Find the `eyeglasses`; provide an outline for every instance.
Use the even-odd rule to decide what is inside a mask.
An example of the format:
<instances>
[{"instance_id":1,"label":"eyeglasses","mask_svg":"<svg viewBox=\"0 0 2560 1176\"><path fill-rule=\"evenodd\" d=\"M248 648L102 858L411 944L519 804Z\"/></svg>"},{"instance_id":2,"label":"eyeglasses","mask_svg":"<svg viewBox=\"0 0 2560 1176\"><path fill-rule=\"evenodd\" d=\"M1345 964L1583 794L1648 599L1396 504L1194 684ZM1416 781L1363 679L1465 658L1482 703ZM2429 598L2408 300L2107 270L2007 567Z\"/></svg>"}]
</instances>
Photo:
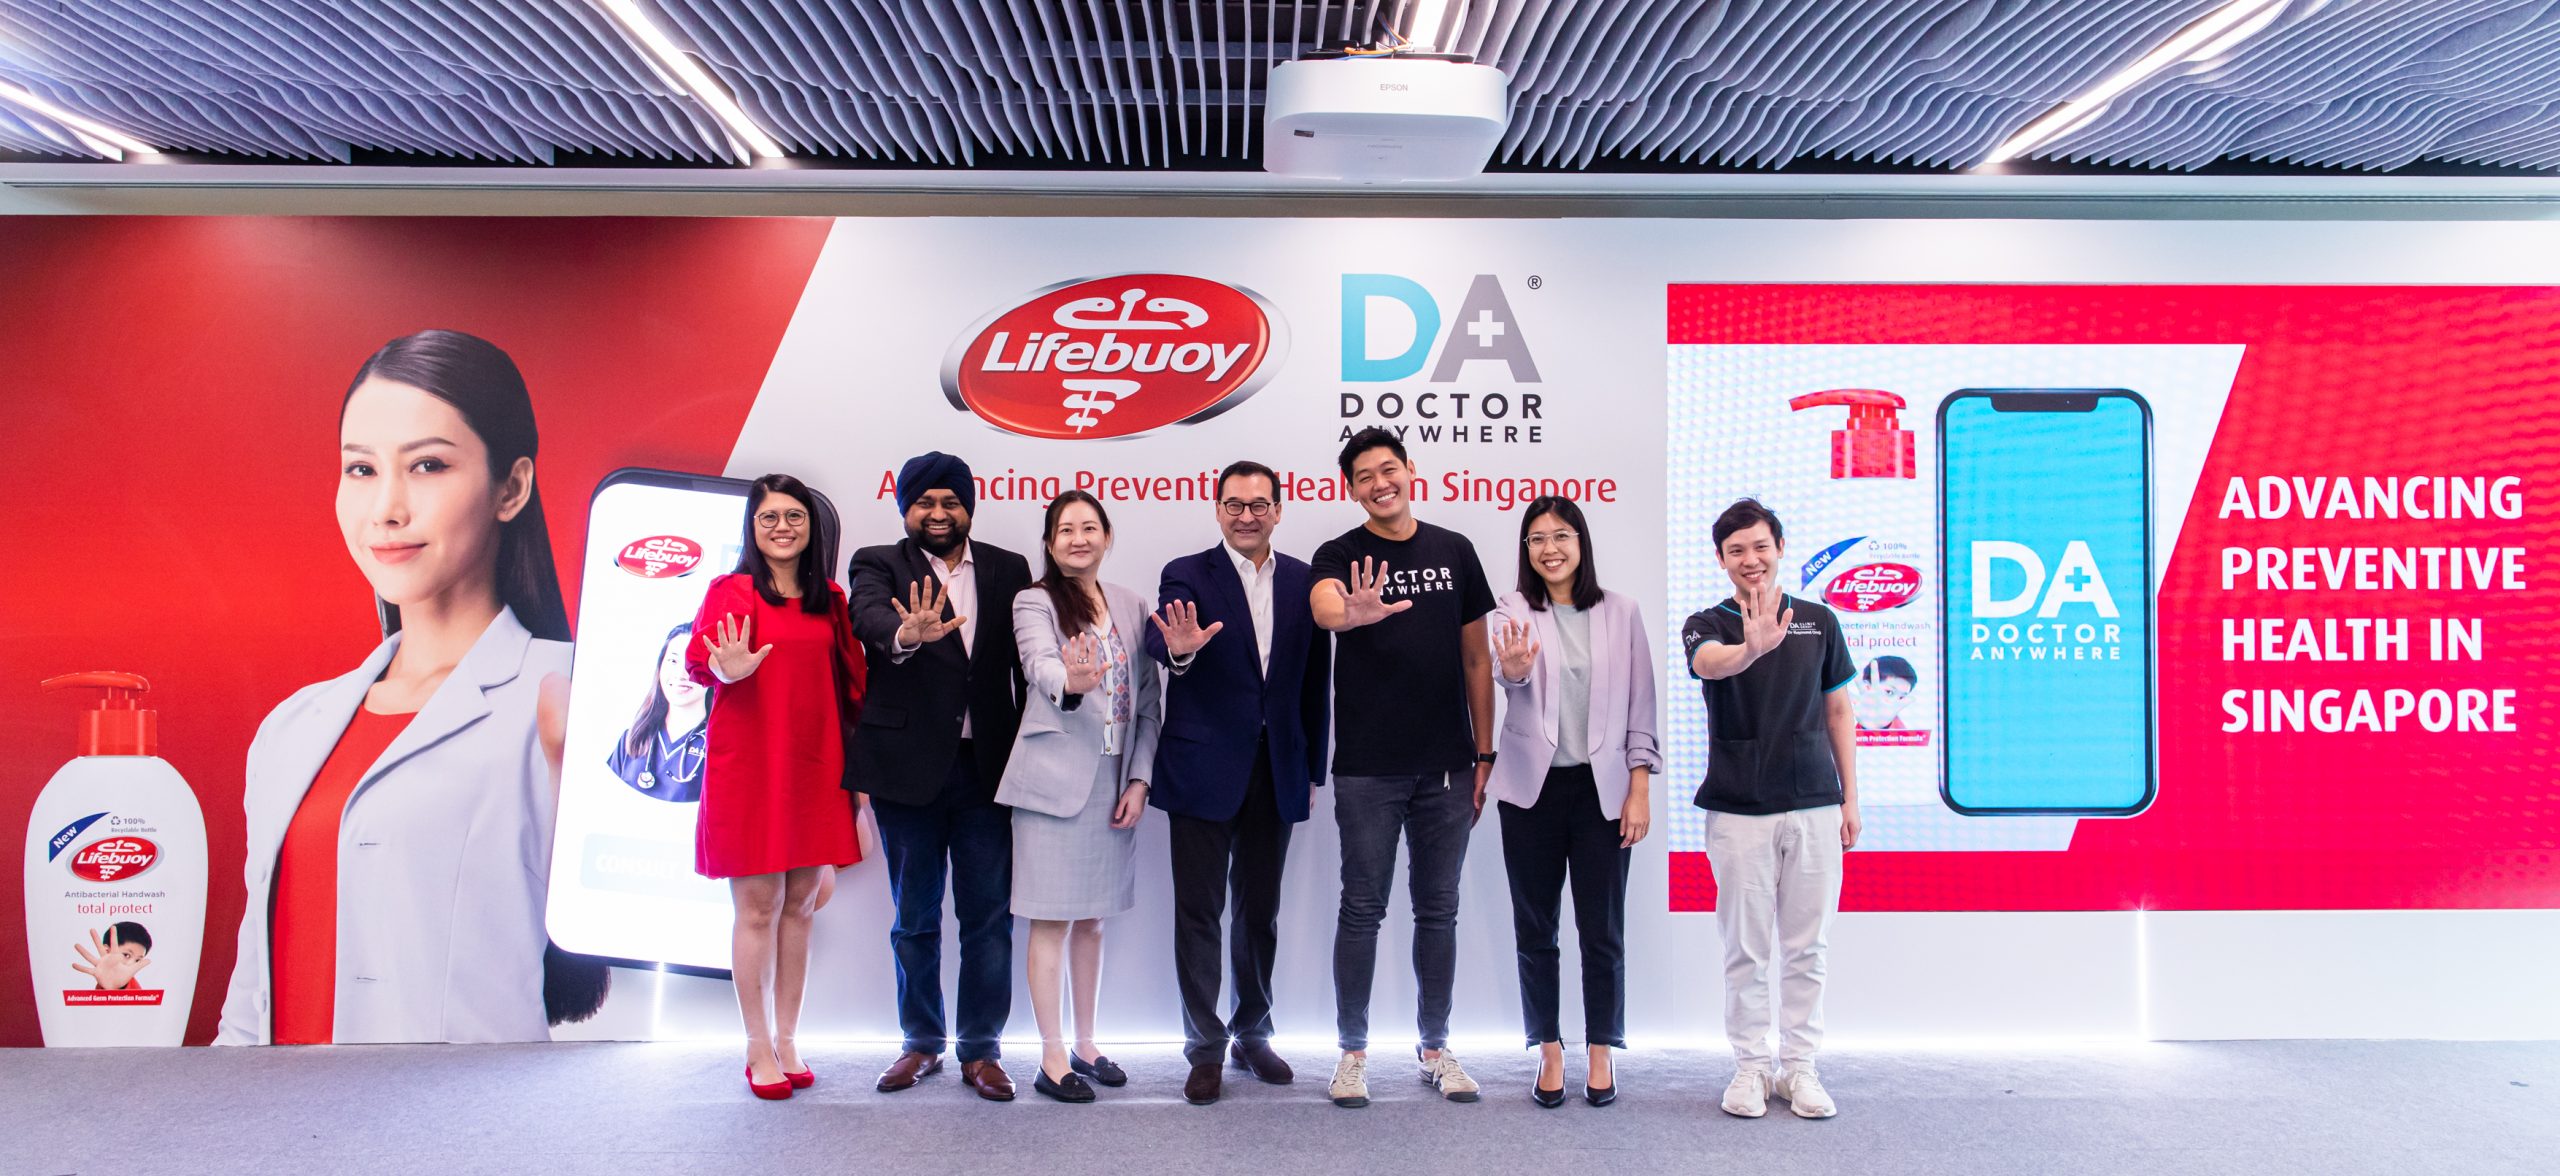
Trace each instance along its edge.
<instances>
[{"instance_id":1,"label":"eyeglasses","mask_svg":"<svg viewBox=\"0 0 2560 1176\"><path fill-rule=\"evenodd\" d=\"M1257 519L1268 517L1278 506L1270 500L1247 500L1228 499L1219 503L1223 512L1227 517L1240 517L1248 514Z\"/></svg>"},{"instance_id":2,"label":"eyeglasses","mask_svg":"<svg viewBox=\"0 0 2560 1176\"><path fill-rule=\"evenodd\" d=\"M1567 529L1550 532L1539 532L1528 535L1523 542L1532 551L1571 546L1577 542L1579 537L1575 531Z\"/></svg>"},{"instance_id":3,"label":"eyeglasses","mask_svg":"<svg viewBox=\"0 0 2560 1176\"><path fill-rule=\"evenodd\" d=\"M772 531L786 524L795 528L805 526L810 519L806 511L796 509L781 512L767 511L756 514L753 519L760 530Z\"/></svg>"}]
</instances>

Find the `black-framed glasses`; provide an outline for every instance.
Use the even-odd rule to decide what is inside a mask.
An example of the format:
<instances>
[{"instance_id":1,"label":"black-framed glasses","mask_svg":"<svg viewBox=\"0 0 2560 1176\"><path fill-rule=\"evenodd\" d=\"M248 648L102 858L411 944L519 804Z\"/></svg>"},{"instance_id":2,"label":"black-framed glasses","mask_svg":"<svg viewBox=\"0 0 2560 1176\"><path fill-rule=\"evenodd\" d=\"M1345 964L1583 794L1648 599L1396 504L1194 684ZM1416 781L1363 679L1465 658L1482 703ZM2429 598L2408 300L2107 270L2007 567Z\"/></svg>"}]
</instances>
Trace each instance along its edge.
<instances>
[{"instance_id":1,"label":"black-framed glasses","mask_svg":"<svg viewBox=\"0 0 2560 1176\"><path fill-rule=\"evenodd\" d=\"M805 526L809 520L808 512L798 509L791 509L783 512L766 511L755 514L754 521L760 530L772 531L786 524L795 528Z\"/></svg>"},{"instance_id":2,"label":"black-framed glasses","mask_svg":"<svg viewBox=\"0 0 2560 1176\"><path fill-rule=\"evenodd\" d=\"M1227 517L1240 517L1248 514L1257 519L1268 517L1277 508L1277 504L1270 500L1248 500L1228 499L1219 503L1223 512Z\"/></svg>"}]
</instances>

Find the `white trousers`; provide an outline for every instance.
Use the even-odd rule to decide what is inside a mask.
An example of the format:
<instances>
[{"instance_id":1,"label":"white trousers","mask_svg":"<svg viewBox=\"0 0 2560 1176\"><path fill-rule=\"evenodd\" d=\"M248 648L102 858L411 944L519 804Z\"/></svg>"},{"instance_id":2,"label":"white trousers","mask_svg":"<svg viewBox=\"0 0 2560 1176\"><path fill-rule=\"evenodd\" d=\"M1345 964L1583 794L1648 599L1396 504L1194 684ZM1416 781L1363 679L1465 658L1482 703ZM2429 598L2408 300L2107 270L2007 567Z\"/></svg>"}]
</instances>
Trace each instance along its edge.
<instances>
[{"instance_id":1,"label":"white trousers","mask_svg":"<svg viewBox=\"0 0 2560 1176\"><path fill-rule=\"evenodd\" d=\"M1764 816L1712 813L1706 846L1717 891L1716 915L1725 957L1725 1025L1739 1067L1772 1070L1770 990L1774 965L1779 1009L1778 1065L1810 1063L1820 1046L1828 928L1839 904L1844 852L1840 837L1841 809L1835 805Z\"/></svg>"}]
</instances>

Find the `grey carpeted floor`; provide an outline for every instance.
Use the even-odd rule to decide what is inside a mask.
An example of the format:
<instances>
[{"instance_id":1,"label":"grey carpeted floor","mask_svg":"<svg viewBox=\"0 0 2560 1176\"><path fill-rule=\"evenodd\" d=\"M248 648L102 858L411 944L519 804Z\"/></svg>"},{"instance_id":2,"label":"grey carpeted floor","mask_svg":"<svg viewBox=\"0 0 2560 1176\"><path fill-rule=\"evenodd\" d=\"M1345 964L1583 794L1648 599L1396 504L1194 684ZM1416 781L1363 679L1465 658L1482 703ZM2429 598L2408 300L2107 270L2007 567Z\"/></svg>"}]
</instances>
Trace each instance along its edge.
<instances>
[{"instance_id":1,"label":"grey carpeted floor","mask_svg":"<svg viewBox=\"0 0 2560 1176\"><path fill-rule=\"evenodd\" d=\"M744 1090L735 1048L696 1043L242 1050L0 1050L0 1173L438 1173L718 1173L745 1176L882 1171L1050 1173L1655 1172L2066 1174L2560 1173L2560 1043L2265 1042L2107 1046L2070 1053L1871 1051L1828 1055L1824 1075L1844 1111L1832 1121L1732 1120L1713 1105L1730 1068L1723 1056L1655 1051L1621 1056L1619 1105L1540 1110L1524 1097L1534 1067L1525 1052L1468 1056L1487 1096L1475 1106L1443 1104L1382 1050L1369 1110L1338 1110L1323 1099L1331 1058L1300 1051L1298 1084L1267 1088L1232 1070L1225 1100L1205 1109L1182 1104L1179 1052L1165 1046L1114 1051L1134 1080L1091 1106L1058 1106L1029 1092L1032 1055L1017 1056L1024 1097L1010 1106L980 1103L948 1072L895 1097L870 1090L887 1048L836 1044L809 1051L821 1084L784 1103L757 1103Z\"/></svg>"}]
</instances>

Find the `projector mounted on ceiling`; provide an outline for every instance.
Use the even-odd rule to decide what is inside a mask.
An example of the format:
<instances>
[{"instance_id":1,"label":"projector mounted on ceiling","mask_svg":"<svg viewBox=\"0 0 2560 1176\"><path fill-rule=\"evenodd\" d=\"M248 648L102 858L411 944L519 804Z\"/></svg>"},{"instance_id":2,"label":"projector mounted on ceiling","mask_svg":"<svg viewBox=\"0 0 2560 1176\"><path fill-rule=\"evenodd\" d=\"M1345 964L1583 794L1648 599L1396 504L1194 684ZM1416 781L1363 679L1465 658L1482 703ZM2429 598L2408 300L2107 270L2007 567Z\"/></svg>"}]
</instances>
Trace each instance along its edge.
<instances>
[{"instance_id":1,"label":"projector mounted on ceiling","mask_svg":"<svg viewBox=\"0 0 2560 1176\"><path fill-rule=\"evenodd\" d=\"M1498 68L1477 64L1467 55L1378 50L1347 50L1319 53L1272 68L1265 103L1264 170L1283 176L1371 183L1454 181L1480 174L1507 126L1507 78Z\"/></svg>"}]
</instances>

